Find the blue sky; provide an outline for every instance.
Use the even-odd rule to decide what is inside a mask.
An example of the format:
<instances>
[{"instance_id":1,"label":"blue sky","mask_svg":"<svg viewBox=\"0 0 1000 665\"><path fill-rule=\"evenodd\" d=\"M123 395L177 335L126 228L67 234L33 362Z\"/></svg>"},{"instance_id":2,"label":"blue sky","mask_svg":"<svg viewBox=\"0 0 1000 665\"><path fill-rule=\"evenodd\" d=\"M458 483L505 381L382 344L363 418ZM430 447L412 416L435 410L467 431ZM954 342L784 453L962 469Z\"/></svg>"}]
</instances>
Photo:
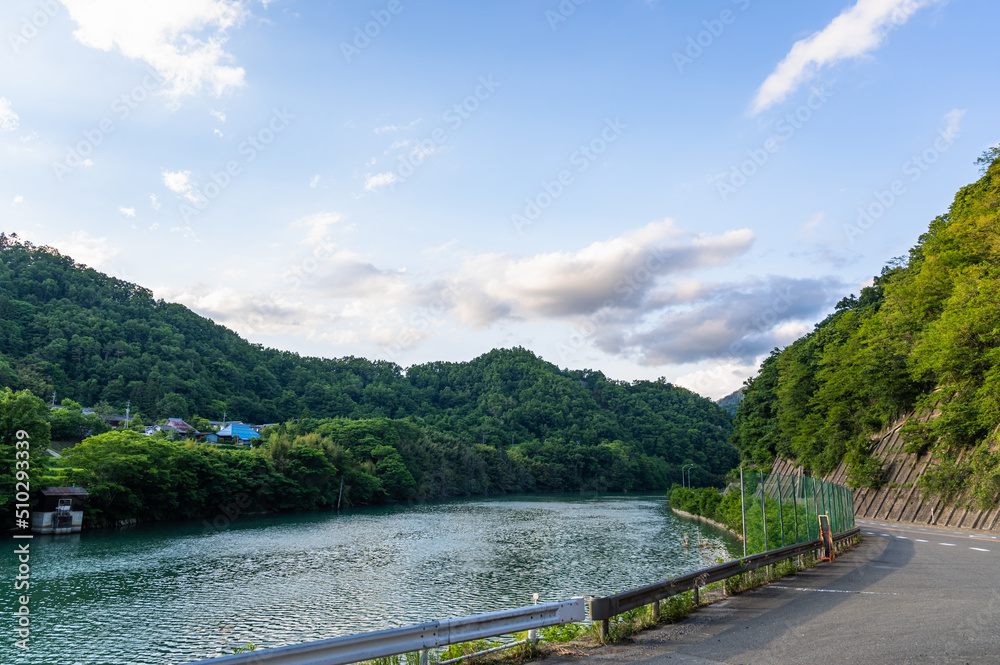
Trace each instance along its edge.
<instances>
[{"instance_id":1,"label":"blue sky","mask_svg":"<svg viewBox=\"0 0 1000 665\"><path fill-rule=\"evenodd\" d=\"M663 378L716 398L737 388L770 349L792 342L913 243L961 186L977 178L976 157L999 140L996 28L1000 7L966 0L868 0L810 3L721 0L699 3L591 0L478 2L235 0L10 0L0 10L0 206L3 230L154 290L156 297L179 302L259 343L311 355L381 357L405 366L434 360L465 361L496 347L524 346L562 367L599 369L616 379Z\"/></svg>"}]
</instances>

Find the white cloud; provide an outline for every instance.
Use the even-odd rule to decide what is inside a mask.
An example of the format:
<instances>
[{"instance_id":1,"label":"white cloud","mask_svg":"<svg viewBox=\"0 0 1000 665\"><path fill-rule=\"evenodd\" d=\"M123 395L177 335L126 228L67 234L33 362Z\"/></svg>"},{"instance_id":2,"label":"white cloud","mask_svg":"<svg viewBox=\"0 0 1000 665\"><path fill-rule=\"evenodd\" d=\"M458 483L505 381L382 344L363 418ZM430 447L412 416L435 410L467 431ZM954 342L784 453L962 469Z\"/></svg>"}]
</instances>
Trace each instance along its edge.
<instances>
[{"instance_id":1,"label":"white cloud","mask_svg":"<svg viewBox=\"0 0 1000 665\"><path fill-rule=\"evenodd\" d=\"M213 134L219 137L223 137L225 135L219 129L215 128L213 130Z\"/></svg>"},{"instance_id":2,"label":"white cloud","mask_svg":"<svg viewBox=\"0 0 1000 665\"><path fill-rule=\"evenodd\" d=\"M149 194L150 203L150 207L155 211L160 209L161 205L158 200L156 194Z\"/></svg>"},{"instance_id":3,"label":"white cloud","mask_svg":"<svg viewBox=\"0 0 1000 665\"><path fill-rule=\"evenodd\" d=\"M16 130L19 124L19 116L11 107L11 102L4 97L0 97L0 131L11 131Z\"/></svg>"},{"instance_id":4,"label":"white cloud","mask_svg":"<svg viewBox=\"0 0 1000 665\"><path fill-rule=\"evenodd\" d=\"M465 263L463 280L477 285L463 290L470 296L460 302L459 313L462 321L479 325L486 325L502 318L547 319L591 314L609 306L624 310L638 310L652 300L673 300L679 296L672 288L667 292L664 285L668 277L702 268L726 264L750 248L755 236L749 229L730 231L718 236L696 235L676 226L672 220L667 219L588 246L576 252L557 252L517 258L497 254L476 256Z\"/></svg>"},{"instance_id":5,"label":"white cloud","mask_svg":"<svg viewBox=\"0 0 1000 665\"><path fill-rule=\"evenodd\" d=\"M418 118L405 125L400 126L398 125L389 125L378 127L373 130L375 134L380 134L388 132L394 132L404 130L412 129L422 121Z\"/></svg>"},{"instance_id":6,"label":"white cloud","mask_svg":"<svg viewBox=\"0 0 1000 665\"><path fill-rule=\"evenodd\" d=\"M88 168L93 167L94 163L91 159L87 158L81 163L84 167Z\"/></svg>"},{"instance_id":7,"label":"white cloud","mask_svg":"<svg viewBox=\"0 0 1000 665\"><path fill-rule=\"evenodd\" d=\"M210 115L217 119L221 122L226 122L226 115L224 111L219 111L212 109L209 110Z\"/></svg>"},{"instance_id":8,"label":"white cloud","mask_svg":"<svg viewBox=\"0 0 1000 665\"><path fill-rule=\"evenodd\" d=\"M87 46L106 51L118 50L125 57L144 61L154 69L170 87L167 92L174 96L194 94L207 85L217 95L244 85L244 69L228 64L233 57L223 50L228 29L240 24L248 14L240 0L180 0L173 2L158 0L61 0L79 27L73 34L79 42Z\"/></svg>"},{"instance_id":9,"label":"white cloud","mask_svg":"<svg viewBox=\"0 0 1000 665\"><path fill-rule=\"evenodd\" d=\"M136 212L134 207L128 208L123 206L119 206L119 211L127 217L135 217Z\"/></svg>"},{"instance_id":10,"label":"white cloud","mask_svg":"<svg viewBox=\"0 0 1000 665\"><path fill-rule=\"evenodd\" d=\"M161 173L166 187L175 193L182 196L191 203L199 203L200 201L198 197L194 192L195 183L191 182L191 171L175 171L173 172L163 169Z\"/></svg>"},{"instance_id":11,"label":"white cloud","mask_svg":"<svg viewBox=\"0 0 1000 665\"><path fill-rule=\"evenodd\" d=\"M752 112L756 114L784 100L802 84L811 79L825 66L830 66L845 59L859 57L879 47L883 42L889 28L902 26L918 10L939 0L858 0L855 5L845 10L820 31L795 43L789 52L759 88L752 105Z\"/></svg>"},{"instance_id":12,"label":"white cloud","mask_svg":"<svg viewBox=\"0 0 1000 665\"><path fill-rule=\"evenodd\" d=\"M118 253L118 249L110 246L107 239L103 237L97 238L89 236L84 230L72 233L69 239L52 243L62 254L72 257L76 262L84 264L94 268L99 268Z\"/></svg>"},{"instance_id":13,"label":"white cloud","mask_svg":"<svg viewBox=\"0 0 1000 665\"><path fill-rule=\"evenodd\" d=\"M385 172L369 176L368 176L363 187L365 191L376 191L380 188L391 184L396 181L396 175L392 172Z\"/></svg>"},{"instance_id":14,"label":"white cloud","mask_svg":"<svg viewBox=\"0 0 1000 665\"><path fill-rule=\"evenodd\" d=\"M966 113L966 109L954 109L946 113L944 117L946 124L944 131L945 136L948 138L957 137L960 133L960 129L961 121Z\"/></svg>"},{"instance_id":15,"label":"white cloud","mask_svg":"<svg viewBox=\"0 0 1000 665\"><path fill-rule=\"evenodd\" d=\"M316 188L320 180L320 175L317 174L312 178L309 184L310 188Z\"/></svg>"},{"instance_id":16,"label":"white cloud","mask_svg":"<svg viewBox=\"0 0 1000 665\"><path fill-rule=\"evenodd\" d=\"M21 195L15 195L12 202L12 206L16 206L24 202L24 197Z\"/></svg>"},{"instance_id":17,"label":"white cloud","mask_svg":"<svg viewBox=\"0 0 1000 665\"><path fill-rule=\"evenodd\" d=\"M327 233L329 227L342 221L344 217L335 213L323 212L306 216L296 221L291 224L292 228L307 228L308 230L302 242L310 244L315 244L325 240Z\"/></svg>"}]
</instances>

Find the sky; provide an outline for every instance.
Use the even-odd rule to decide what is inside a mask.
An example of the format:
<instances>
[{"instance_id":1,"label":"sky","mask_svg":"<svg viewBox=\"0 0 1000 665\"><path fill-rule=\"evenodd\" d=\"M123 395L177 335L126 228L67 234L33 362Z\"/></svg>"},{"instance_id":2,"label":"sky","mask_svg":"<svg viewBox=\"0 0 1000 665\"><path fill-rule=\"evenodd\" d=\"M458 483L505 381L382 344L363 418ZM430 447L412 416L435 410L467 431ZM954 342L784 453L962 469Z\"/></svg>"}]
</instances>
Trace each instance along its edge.
<instances>
[{"instance_id":1,"label":"sky","mask_svg":"<svg viewBox=\"0 0 1000 665\"><path fill-rule=\"evenodd\" d=\"M259 344L324 357L358 356L409 365L437 361L467 361L494 348L523 346L562 368L599 370L617 380L664 379L716 399L738 388L773 348L789 345L910 248L961 187L980 176L974 160L1000 138L998 4L965 0L872 0L810 2L747 0L516 0L467 2L254 0L5 0L0 15L0 231L56 249L83 264L151 289L157 298L181 303Z\"/></svg>"}]
</instances>

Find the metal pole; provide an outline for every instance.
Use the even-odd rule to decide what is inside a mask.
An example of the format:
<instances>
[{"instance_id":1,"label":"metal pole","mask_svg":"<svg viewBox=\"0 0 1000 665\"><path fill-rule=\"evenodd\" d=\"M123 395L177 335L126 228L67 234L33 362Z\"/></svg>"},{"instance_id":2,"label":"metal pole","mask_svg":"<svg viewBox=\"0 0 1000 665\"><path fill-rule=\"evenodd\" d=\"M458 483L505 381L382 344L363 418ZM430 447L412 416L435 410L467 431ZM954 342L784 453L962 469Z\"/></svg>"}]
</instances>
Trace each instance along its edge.
<instances>
[{"instance_id":1,"label":"metal pole","mask_svg":"<svg viewBox=\"0 0 1000 665\"><path fill-rule=\"evenodd\" d=\"M741 504L742 529L743 539L743 553L744 559L747 555L747 545L746 522L745 500L743 468L741 464L740 469Z\"/></svg>"},{"instance_id":2,"label":"metal pole","mask_svg":"<svg viewBox=\"0 0 1000 665\"><path fill-rule=\"evenodd\" d=\"M855 519L855 515L854 490L849 488L850 510L850 521L852 530L856 526Z\"/></svg>"},{"instance_id":3,"label":"metal pole","mask_svg":"<svg viewBox=\"0 0 1000 665\"><path fill-rule=\"evenodd\" d=\"M823 501L824 513L830 518L831 524L831 531L834 532L833 516L831 514L828 483L825 481L821 481L820 495Z\"/></svg>"},{"instance_id":4,"label":"metal pole","mask_svg":"<svg viewBox=\"0 0 1000 665\"><path fill-rule=\"evenodd\" d=\"M768 551L768 548L766 514L766 508L764 486L764 478L763 471L759 470L760 478L760 483L761 499L763 523L764 551Z\"/></svg>"},{"instance_id":5,"label":"metal pole","mask_svg":"<svg viewBox=\"0 0 1000 665\"><path fill-rule=\"evenodd\" d=\"M835 511L837 515L837 525L838 529L835 533L839 533L845 530L843 527L843 517L841 495L841 487L838 485L831 485L832 499L835 506Z\"/></svg>"},{"instance_id":6,"label":"metal pole","mask_svg":"<svg viewBox=\"0 0 1000 665\"><path fill-rule=\"evenodd\" d=\"M793 506L795 523L796 543L801 542L799 534L798 519L797 520L798 494L796 480L796 476L792 475L793 502Z\"/></svg>"},{"instance_id":7,"label":"metal pole","mask_svg":"<svg viewBox=\"0 0 1000 665\"><path fill-rule=\"evenodd\" d=\"M783 501L782 490L780 481L781 475L776 473L776 479L779 495L778 503L779 507L779 522L782 547L785 547L785 540L783 526L783 518L782 499Z\"/></svg>"},{"instance_id":8,"label":"metal pole","mask_svg":"<svg viewBox=\"0 0 1000 665\"><path fill-rule=\"evenodd\" d=\"M819 511L819 507L817 491L816 486L816 481L815 477L811 477L811 481L814 498L814 507L816 512L817 520L818 520ZM817 521L817 528L819 531L818 523Z\"/></svg>"}]
</instances>

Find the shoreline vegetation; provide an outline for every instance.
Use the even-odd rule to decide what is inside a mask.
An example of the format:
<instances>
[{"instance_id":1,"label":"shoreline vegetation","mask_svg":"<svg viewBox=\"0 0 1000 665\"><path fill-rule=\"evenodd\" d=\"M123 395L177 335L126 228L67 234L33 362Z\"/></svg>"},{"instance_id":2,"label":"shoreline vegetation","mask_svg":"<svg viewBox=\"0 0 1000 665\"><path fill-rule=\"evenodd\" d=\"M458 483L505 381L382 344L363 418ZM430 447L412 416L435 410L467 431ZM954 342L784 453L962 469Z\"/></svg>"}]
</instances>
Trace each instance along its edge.
<instances>
[{"instance_id":1,"label":"shoreline vegetation","mask_svg":"<svg viewBox=\"0 0 1000 665\"><path fill-rule=\"evenodd\" d=\"M671 511L682 517L706 523L718 529L725 531L740 541L743 541L742 534L722 523L704 516L687 512L671 506Z\"/></svg>"},{"instance_id":2,"label":"shoreline vegetation","mask_svg":"<svg viewBox=\"0 0 1000 665\"><path fill-rule=\"evenodd\" d=\"M47 404L28 391L0 390L0 416L6 435L0 432L0 454L14 458L13 432L23 428L31 433L31 488L77 485L91 493L83 511L86 528L185 519L227 523L239 515L304 511L456 497L536 492L616 492L665 490L679 473L676 465L637 444L616 439L590 445L555 437L503 447L468 441L414 418L396 419L301 418L265 428L252 449L175 440L160 432L149 436L130 430L105 431L64 449L58 459L48 454L53 415ZM7 503L13 498L13 476L7 476L4 497Z\"/></svg>"}]
</instances>

